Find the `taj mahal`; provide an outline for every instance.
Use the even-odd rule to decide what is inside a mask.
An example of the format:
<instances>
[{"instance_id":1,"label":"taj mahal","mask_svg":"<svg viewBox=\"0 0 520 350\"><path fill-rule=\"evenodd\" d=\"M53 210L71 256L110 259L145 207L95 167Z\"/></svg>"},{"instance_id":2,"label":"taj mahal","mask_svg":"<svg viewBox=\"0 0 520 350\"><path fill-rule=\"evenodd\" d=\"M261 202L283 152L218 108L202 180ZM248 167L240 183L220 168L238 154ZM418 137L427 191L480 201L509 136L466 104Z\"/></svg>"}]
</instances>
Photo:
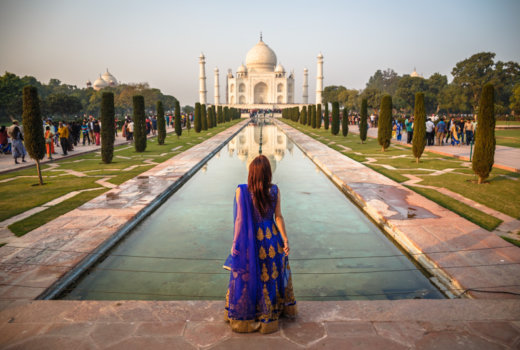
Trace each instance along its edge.
<instances>
[{"instance_id":1,"label":"taj mahal","mask_svg":"<svg viewBox=\"0 0 520 350\"><path fill-rule=\"evenodd\" d=\"M295 102L295 79L294 72L288 73L278 60L274 51L265 43L260 34L260 40L246 55L246 64L239 65L234 76L231 69L227 72L224 104L220 100L219 68L215 68L214 101L214 105L226 105L238 108L266 108L267 106L286 107L309 104L308 91L308 68L304 69L303 75L302 98L301 102ZM207 105L206 90L205 57L203 53L199 57L199 102ZM323 81L323 56L321 52L317 57L316 95L315 104L322 103Z\"/></svg>"}]
</instances>

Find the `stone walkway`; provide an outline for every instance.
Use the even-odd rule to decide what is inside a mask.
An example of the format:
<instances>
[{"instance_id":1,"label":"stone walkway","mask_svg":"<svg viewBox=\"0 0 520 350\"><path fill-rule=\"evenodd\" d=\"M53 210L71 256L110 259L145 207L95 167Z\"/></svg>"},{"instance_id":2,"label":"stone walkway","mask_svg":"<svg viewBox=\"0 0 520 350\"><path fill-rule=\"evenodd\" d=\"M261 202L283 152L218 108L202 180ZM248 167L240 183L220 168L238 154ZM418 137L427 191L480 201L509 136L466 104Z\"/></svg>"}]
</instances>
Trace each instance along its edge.
<instances>
[{"instance_id":1,"label":"stone walkway","mask_svg":"<svg viewBox=\"0 0 520 350\"><path fill-rule=\"evenodd\" d=\"M109 349L113 350L170 349L182 350L187 349L357 349L364 350L379 349L470 350L519 349L520 343L519 301L512 300L401 300L390 301L299 302L299 316L293 320L284 319L278 332L266 335L232 333L228 325L221 318L224 305L223 301L165 302L125 301L39 301L11 308L0 312L0 348L7 350L22 349Z\"/></svg>"},{"instance_id":2,"label":"stone walkway","mask_svg":"<svg viewBox=\"0 0 520 350\"><path fill-rule=\"evenodd\" d=\"M512 349L520 347L520 299L512 294L478 292L469 288L495 292L504 291L520 293L520 250L506 242L396 183L286 125L280 126L356 203L425 267L435 272L437 280L452 288L450 293L479 299L434 300L299 302L300 314L294 321L283 321L281 331L265 336L257 334L233 334L222 320L223 301L194 301L162 302L130 301L33 301L77 265L87 267L89 258L96 259L121 232L126 232L132 222L147 214L150 206L159 205L169 191L181 184L203 164L205 160L244 125L244 121L111 190L105 194L37 229L0 249L0 349L58 349L63 348L86 349L234 349L276 347L286 348L419 349Z\"/></svg>"},{"instance_id":3,"label":"stone walkway","mask_svg":"<svg viewBox=\"0 0 520 350\"><path fill-rule=\"evenodd\" d=\"M497 145L495 150L494 167L515 172L520 172L520 148L501 146ZM447 145L443 146L426 146L425 151L447 156L449 156L464 160L469 160L470 152L470 146L462 145L464 146L456 146ZM369 128L367 134L370 138L377 138L377 128ZM359 134L359 130L357 125L349 125L349 132ZM410 147L412 146L405 143L407 142L400 142L392 139L391 143L395 143ZM403 134L403 139L406 140L406 133Z\"/></svg>"}]
</instances>

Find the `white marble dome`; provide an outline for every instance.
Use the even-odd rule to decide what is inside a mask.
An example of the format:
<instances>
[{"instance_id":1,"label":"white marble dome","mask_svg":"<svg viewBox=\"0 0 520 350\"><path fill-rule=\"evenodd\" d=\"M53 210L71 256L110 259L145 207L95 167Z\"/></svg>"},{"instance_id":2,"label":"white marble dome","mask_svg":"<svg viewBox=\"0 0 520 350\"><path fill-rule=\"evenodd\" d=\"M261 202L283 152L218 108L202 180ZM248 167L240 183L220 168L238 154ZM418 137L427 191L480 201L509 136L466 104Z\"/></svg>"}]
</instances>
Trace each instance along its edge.
<instances>
[{"instance_id":1,"label":"white marble dome","mask_svg":"<svg viewBox=\"0 0 520 350\"><path fill-rule=\"evenodd\" d=\"M238 73L243 73L247 72L247 71L246 67L242 64L242 65L238 67L237 72Z\"/></svg>"},{"instance_id":2,"label":"white marble dome","mask_svg":"<svg viewBox=\"0 0 520 350\"><path fill-rule=\"evenodd\" d=\"M277 61L276 55L272 49L261 40L247 53L246 60L246 66L249 71L258 72L273 72L275 68Z\"/></svg>"},{"instance_id":3,"label":"white marble dome","mask_svg":"<svg viewBox=\"0 0 520 350\"><path fill-rule=\"evenodd\" d=\"M105 73L101 76L104 81L109 85L107 86L115 86L119 83L117 83L117 79L110 73L109 74L108 68Z\"/></svg>"},{"instance_id":4,"label":"white marble dome","mask_svg":"<svg viewBox=\"0 0 520 350\"><path fill-rule=\"evenodd\" d=\"M280 64L279 63L276 67L275 72L278 73L284 73L285 71L284 67Z\"/></svg>"},{"instance_id":5,"label":"white marble dome","mask_svg":"<svg viewBox=\"0 0 520 350\"><path fill-rule=\"evenodd\" d=\"M108 83L103 79L101 75L100 75L98 79L95 80L93 84L93 88L96 90L100 90L108 86Z\"/></svg>"}]
</instances>

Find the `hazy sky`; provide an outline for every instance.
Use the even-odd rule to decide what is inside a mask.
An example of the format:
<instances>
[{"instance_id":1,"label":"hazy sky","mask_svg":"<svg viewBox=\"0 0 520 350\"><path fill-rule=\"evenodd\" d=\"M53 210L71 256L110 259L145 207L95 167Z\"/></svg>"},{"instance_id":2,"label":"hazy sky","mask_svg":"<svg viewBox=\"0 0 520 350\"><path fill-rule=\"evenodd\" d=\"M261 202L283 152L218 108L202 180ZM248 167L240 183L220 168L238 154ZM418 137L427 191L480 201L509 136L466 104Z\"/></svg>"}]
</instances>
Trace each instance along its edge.
<instances>
[{"instance_id":1,"label":"hazy sky","mask_svg":"<svg viewBox=\"0 0 520 350\"><path fill-rule=\"evenodd\" d=\"M221 103L225 95L225 74L230 67L234 72L245 59L247 52L259 41L259 31L263 32L263 41L272 48L287 71L294 70L296 79L295 102L301 102L303 68L309 68L309 102L314 102L316 57L320 51L324 56L324 85L343 85L349 88L363 89L369 77L378 69L393 68L398 74L411 73L414 68L426 77L436 72L448 75L456 63L478 52L491 51L497 53L496 60L520 62L520 0L492 0L374 1L315 1L234 1L216 0L212 1L98 0L81 1L65 0L0 0L0 75L7 71L20 75L32 75L44 83L54 77L66 83L84 87L87 80L93 81L107 68L121 83L146 82L180 99L182 105L192 104L198 100L198 57L202 51L206 57L208 102L213 103L214 67L220 68Z\"/></svg>"}]
</instances>

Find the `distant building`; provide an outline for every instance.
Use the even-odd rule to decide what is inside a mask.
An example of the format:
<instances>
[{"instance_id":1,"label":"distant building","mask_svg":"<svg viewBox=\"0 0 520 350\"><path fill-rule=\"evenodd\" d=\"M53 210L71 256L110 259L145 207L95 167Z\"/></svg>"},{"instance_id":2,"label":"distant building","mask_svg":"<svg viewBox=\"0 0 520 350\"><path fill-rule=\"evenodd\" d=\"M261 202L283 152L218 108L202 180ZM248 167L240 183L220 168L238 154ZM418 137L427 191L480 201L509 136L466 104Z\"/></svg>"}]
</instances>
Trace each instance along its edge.
<instances>
[{"instance_id":1,"label":"distant building","mask_svg":"<svg viewBox=\"0 0 520 350\"><path fill-rule=\"evenodd\" d=\"M409 75L412 77L424 78L423 77L423 76L417 73L416 69L414 66L414 71Z\"/></svg>"},{"instance_id":2,"label":"distant building","mask_svg":"<svg viewBox=\"0 0 520 350\"><path fill-rule=\"evenodd\" d=\"M105 73L101 75L99 75L99 78L95 80L93 84L90 81L90 80L86 82L87 87L93 87L94 90L98 91L106 87L111 87L118 86L118 82L117 80L107 69Z\"/></svg>"}]
</instances>

